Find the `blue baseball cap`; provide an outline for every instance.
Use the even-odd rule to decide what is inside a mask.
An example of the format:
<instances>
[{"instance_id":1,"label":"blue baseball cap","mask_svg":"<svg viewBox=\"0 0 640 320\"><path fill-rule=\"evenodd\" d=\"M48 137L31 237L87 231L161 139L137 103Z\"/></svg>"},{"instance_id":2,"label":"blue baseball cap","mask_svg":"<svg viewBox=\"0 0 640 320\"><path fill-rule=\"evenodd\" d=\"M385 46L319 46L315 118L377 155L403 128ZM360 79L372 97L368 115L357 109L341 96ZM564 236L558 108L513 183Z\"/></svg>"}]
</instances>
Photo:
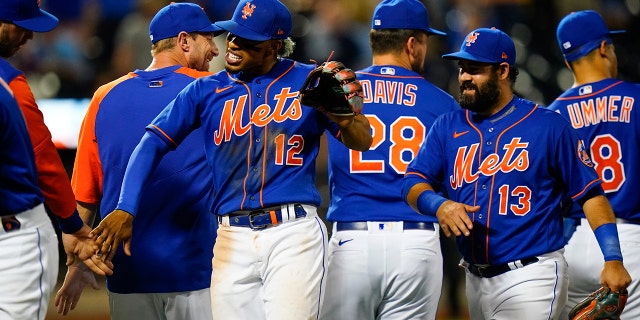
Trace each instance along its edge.
<instances>
[{"instance_id":1,"label":"blue baseball cap","mask_svg":"<svg viewBox=\"0 0 640 320\"><path fill-rule=\"evenodd\" d=\"M225 30L242 38L255 41L264 41L272 39L286 39L291 33L293 24L291 14L285 5L277 0L240 0L230 20L216 22L215 24Z\"/></svg>"},{"instance_id":2,"label":"blue baseball cap","mask_svg":"<svg viewBox=\"0 0 640 320\"><path fill-rule=\"evenodd\" d=\"M561 20L557 28L556 33L558 43L565 58L569 63L585 55L599 47L602 40L606 40L611 43L611 36L617 34L627 32L624 30L619 30L609 31L601 15L595 11L591 10L585 10L570 13Z\"/></svg>"},{"instance_id":3,"label":"blue baseball cap","mask_svg":"<svg viewBox=\"0 0 640 320\"><path fill-rule=\"evenodd\" d=\"M207 33L212 32L216 35L223 33L222 29L211 23L203 8L196 4L192 3L171 3L158 11L151 21L149 27L149 32L152 45L161 40L174 37L183 31L188 33L195 32Z\"/></svg>"},{"instance_id":4,"label":"blue baseball cap","mask_svg":"<svg viewBox=\"0 0 640 320\"><path fill-rule=\"evenodd\" d=\"M35 0L2 0L2 4L0 4L0 20L10 22L27 30L35 32L47 32L52 30L57 26L59 21L57 17L39 8L39 1Z\"/></svg>"},{"instance_id":5,"label":"blue baseball cap","mask_svg":"<svg viewBox=\"0 0 640 320\"><path fill-rule=\"evenodd\" d=\"M430 28L427 11L423 3L418 0L384 0L377 5L374 11L372 21L372 29L399 29L422 30L430 34L447 35L444 32Z\"/></svg>"},{"instance_id":6,"label":"blue baseball cap","mask_svg":"<svg viewBox=\"0 0 640 320\"><path fill-rule=\"evenodd\" d=\"M442 58L449 60L467 60L488 63L501 63L506 62L510 65L515 65L516 55L515 46L513 41L507 34L500 30L495 28L479 28L469 33L466 37L461 46L460 51L453 53L443 55Z\"/></svg>"}]
</instances>

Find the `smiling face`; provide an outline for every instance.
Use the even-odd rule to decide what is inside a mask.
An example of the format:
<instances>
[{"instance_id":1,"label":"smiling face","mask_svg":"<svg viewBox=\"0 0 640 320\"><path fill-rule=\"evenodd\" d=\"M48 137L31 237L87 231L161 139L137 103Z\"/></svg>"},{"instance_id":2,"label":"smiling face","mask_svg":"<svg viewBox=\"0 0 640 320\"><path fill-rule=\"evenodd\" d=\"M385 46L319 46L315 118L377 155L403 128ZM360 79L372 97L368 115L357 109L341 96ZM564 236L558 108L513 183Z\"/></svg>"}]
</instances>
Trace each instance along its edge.
<instances>
[{"instance_id":1,"label":"smiling face","mask_svg":"<svg viewBox=\"0 0 640 320\"><path fill-rule=\"evenodd\" d=\"M27 41L33 38L33 31L27 30L12 23L0 21L0 56L6 58L12 57Z\"/></svg>"},{"instance_id":2,"label":"smiling face","mask_svg":"<svg viewBox=\"0 0 640 320\"><path fill-rule=\"evenodd\" d=\"M198 33L195 38L192 38L195 43L194 50L189 52L188 61L188 67L201 71L209 71L210 61L215 57L219 55L219 51L214 41L214 33Z\"/></svg>"},{"instance_id":3,"label":"smiling face","mask_svg":"<svg viewBox=\"0 0 640 320\"><path fill-rule=\"evenodd\" d=\"M282 44L282 40L253 41L239 37L233 34L229 33L226 40L227 50L225 58L226 61L225 68L229 73L237 73L241 71L248 75L255 76L266 74L273 66L277 60L277 53Z\"/></svg>"},{"instance_id":4,"label":"smiling face","mask_svg":"<svg viewBox=\"0 0 640 320\"><path fill-rule=\"evenodd\" d=\"M498 84L498 71L494 64L482 63L465 60L460 60L458 64L459 66L459 102L461 107L480 114L491 114L496 107L500 97L500 90Z\"/></svg>"}]
</instances>

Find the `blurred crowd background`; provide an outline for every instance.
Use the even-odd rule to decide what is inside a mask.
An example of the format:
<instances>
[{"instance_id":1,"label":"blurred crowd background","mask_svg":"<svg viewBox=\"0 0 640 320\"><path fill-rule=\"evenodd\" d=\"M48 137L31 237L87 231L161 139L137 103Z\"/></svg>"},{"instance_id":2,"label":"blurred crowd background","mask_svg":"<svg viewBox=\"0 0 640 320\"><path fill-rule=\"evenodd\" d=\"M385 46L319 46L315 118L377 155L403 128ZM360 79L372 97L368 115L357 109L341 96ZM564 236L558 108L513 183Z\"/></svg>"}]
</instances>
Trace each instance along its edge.
<instances>
[{"instance_id":1,"label":"blurred crowd background","mask_svg":"<svg viewBox=\"0 0 640 320\"><path fill-rule=\"evenodd\" d=\"M614 39L619 65L619 78L633 82L640 82L640 42L637 36L640 30L640 0L422 0L428 9L431 27L447 32L447 37L433 36L429 39L429 50L424 73L425 78L457 97L457 66L454 62L441 60L442 54L458 50L466 34L477 27L496 27L510 34L515 41L520 72L515 91L521 96L546 106L573 83L572 75L565 66L555 36L555 28L562 17L572 11L592 9L601 13L610 29L626 29L627 33ZM170 1L164 0L41 0L41 6L61 19L59 26L51 32L36 35L11 61L25 72L37 99L89 99L97 87L132 70L146 68L151 61L148 25L154 14ZM292 11L294 24L293 37L297 45L292 58L302 62L325 61L333 51L331 59L341 61L354 70L366 67L372 62L368 42L371 15L379 0L282 0ZM462 272L457 266L458 260L453 242L445 239L445 291L442 298L443 309L438 319L462 319L466 317ZM230 0L192 0L204 8L212 21L225 20L231 17L237 2ZM320 158L318 169L318 185L323 195L323 210L328 204L328 189L326 183L326 166ZM224 63L224 35L216 38L221 55L212 62L212 71L222 70ZM60 153L70 174L76 150L61 148ZM104 296L91 301L91 289L87 288L79 309L86 303L97 303L103 307L108 302ZM80 319L99 319L98 315L89 311L89 315L76 311ZM61 259L60 281L66 270ZM55 310L50 307L48 319L54 319Z\"/></svg>"},{"instance_id":2,"label":"blurred crowd background","mask_svg":"<svg viewBox=\"0 0 640 320\"><path fill-rule=\"evenodd\" d=\"M431 26L448 33L447 37L433 36L429 41L429 52L424 77L456 95L456 62L444 61L439 57L443 54L458 49L466 33L478 27L498 27L513 37L517 46L517 60L521 73L516 90L524 97L546 105L571 84L572 78L564 64L555 37L555 28L560 19L569 12L584 9L594 9L601 13L611 29L626 29L628 33L615 41L619 61L621 78L631 81L640 81L640 64L634 59L640 55L640 42L635 37L640 29L640 0L424 0L429 12ZM145 68L151 60L148 33L148 23L157 10L167 4L168 0L41 0L41 6L61 19L60 24L53 32L39 34L12 59L18 67L25 71L34 88L36 98L89 98L97 86L136 68ZM290 9L294 18L293 38L297 43L293 58L306 62L310 60L323 61L334 51L332 59L342 61L353 69L367 66L371 61L368 43L371 13L379 0L282 0ZM213 21L230 19L237 1L225 0L192 0L202 6ZM217 70L222 68L223 59L221 55L212 66ZM216 38L223 54L224 36Z\"/></svg>"}]
</instances>

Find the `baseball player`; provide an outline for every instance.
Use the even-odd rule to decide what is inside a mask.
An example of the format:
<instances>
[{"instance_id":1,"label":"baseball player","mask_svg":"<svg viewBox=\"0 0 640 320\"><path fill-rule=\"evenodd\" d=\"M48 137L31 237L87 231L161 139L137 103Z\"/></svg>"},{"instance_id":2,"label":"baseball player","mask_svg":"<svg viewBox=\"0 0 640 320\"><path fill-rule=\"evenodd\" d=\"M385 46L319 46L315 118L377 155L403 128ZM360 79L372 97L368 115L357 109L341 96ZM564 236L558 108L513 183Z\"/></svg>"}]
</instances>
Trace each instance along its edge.
<instances>
[{"instance_id":1,"label":"baseball player","mask_svg":"<svg viewBox=\"0 0 640 320\"><path fill-rule=\"evenodd\" d=\"M557 39L567 65L574 75L574 84L547 107L556 111L568 120L584 140L587 150L602 181L602 187L615 212L622 255L633 279L640 279L640 248L636 245L640 232L640 199L637 194L640 173L636 166L640 153L640 145L637 138L640 134L640 118L633 115L633 108L639 106L636 100L640 101L640 85L617 80L617 59L611 37L625 30L609 31L601 15L595 11L586 10L571 13L562 19L557 27ZM590 229L584 214L577 205L573 207L570 217L564 221L578 226L565 249L565 256L569 265L569 280L568 301L564 311L563 319L572 307L601 286L598 276L603 262L603 256L598 249L598 243ZM640 319L640 298L638 294L638 281L633 281L629 288L629 298L622 314L622 319Z\"/></svg>"},{"instance_id":2,"label":"baseball player","mask_svg":"<svg viewBox=\"0 0 640 320\"><path fill-rule=\"evenodd\" d=\"M122 230L119 221L131 220L139 211L139 194L162 155L180 146L196 128L201 128L208 163L213 169L213 209L219 220L218 234L213 251L213 272L211 278L211 305L214 319L271 319L286 320L317 319L323 297L325 280L327 234L324 222L316 215L321 199L315 185L315 163L321 136L326 129L352 149L364 151L372 144L369 123L363 115L329 116L313 108L301 105L297 93L315 65L302 64L286 58L292 52L294 43L289 37L292 29L292 19L289 10L278 0L240 0L231 19L215 23L228 32L225 70L212 76L198 79L185 88L150 125L129 161L116 210L109 213L118 219L104 220L94 230L102 254L111 255L110 248L118 247L119 241L130 242L130 230Z\"/></svg>"},{"instance_id":3,"label":"baseball player","mask_svg":"<svg viewBox=\"0 0 640 320\"><path fill-rule=\"evenodd\" d=\"M446 35L443 32L430 28L426 7L419 0L384 0L378 4L373 13L370 43L373 53L373 65L356 73L365 94L364 108L372 128L374 142L370 150L364 153L347 149L335 139L328 140L331 201L326 218L334 224L329 247L326 293L321 318L329 320L382 319L435 319L441 292L443 263L436 217L418 214L401 199L402 178L410 161L418 151L428 130L438 115L459 109L459 105L451 96L427 81L421 75L428 47L427 40L430 35Z\"/></svg>"},{"instance_id":4,"label":"baseball player","mask_svg":"<svg viewBox=\"0 0 640 320\"><path fill-rule=\"evenodd\" d=\"M44 198L38 184L34 155L23 116L7 84L0 77L0 144L0 175L2 183L0 187L0 216L2 227L0 231L0 266L2 273L0 280L0 319L44 319L48 305L49 295L57 280L58 263L57 236L43 205Z\"/></svg>"},{"instance_id":5,"label":"baseball player","mask_svg":"<svg viewBox=\"0 0 640 320\"><path fill-rule=\"evenodd\" d=\"M34 32L48 32L57 26L59 19L39 8L37 0L6 0L0 7L0 77L15 99L10 105L17 103L20 109L17 114L23 113L18 122L13 114L5 120L15 121L16 126L26 123L27 131L24 136L17 135L16 148L24 148L24 137L28 134L31 147L30 155L25 155L25 150L12 150L13 143L2 144L3 157L5 150L8 158L3 158L1 193L0 203L3 229L0 234L0 268L3 272L0 278L0 318L11 319L44 319L51 293L57 281L59 257L57 237L46 210L51 211L63 233L62 240L68 263L72 263L77 256L95 271L103 275L110 271L110 265L92 257L93 240L89 237L90 227L84 224L75 209L75 201L66 172L27 82L24 73L13 67L6 59L11 57L32 37ZM12 139L9 132L15 135L20 128L8 128L4 139ZM18 156L20 161L10 161Z\"/></svg>"},{"instance_id":6,"label":"baseball player","mask_svg":"<svg viewBox=\"0 0 640 320\"><path fill-rule=\"evenodd\" d=\"M580 203L599 242L605 258L601 279L602 284L616 291L626 288L631 280L622 262L613 212L602 192L599 179L576 131L561 116L513 94L517 74L515 46L511 38L499 29L480 28L472 31L467 35L458 52L447 54L442 58L458 60L459 71L460 105L466 109L441 116L436 120L418 154L408 167L404 180L403 193L408 203L420 213L437 217L445 236L455 234L462 258L461 264L466 270L466 292L471 319L558 319L567 299L568 274L563 252L562 214L573 201ZM436 192L447 194L445 198Z\"/></svg>"},{"instance_id":7,"label":"baseball player","mask_svg":"<svg viewBox=\"0 0 640 320\"><path fill-rule=\"evenodd\" d=\"M139 206L135 222L131 219L124 222L133 232L131 242L113 256L114 273L106 278L111 319L211 319L210 292L211 263L216 225L215 218L211 212L211 167L206 163L202 130L198 128L172 153L161 160L139 195ZM112 219L106 215L116 207L124 174L129 157L144 134L144 129L180 91L195 79L209 74L209 62L219 53L213 37L222 33L222 29L212 24L201 7L192 3L173 3L160 9L149 24L153 60L145 70L136 70L100 87L93 96L82 125L72 179L72 183L81 215L91 224L98 209L102 219ZM75 307L83 288L84 277L93 277L81 266L73 266L68 269L64 284L56 296L58 312L64 314Z\"/></svg>"}]
</instances>

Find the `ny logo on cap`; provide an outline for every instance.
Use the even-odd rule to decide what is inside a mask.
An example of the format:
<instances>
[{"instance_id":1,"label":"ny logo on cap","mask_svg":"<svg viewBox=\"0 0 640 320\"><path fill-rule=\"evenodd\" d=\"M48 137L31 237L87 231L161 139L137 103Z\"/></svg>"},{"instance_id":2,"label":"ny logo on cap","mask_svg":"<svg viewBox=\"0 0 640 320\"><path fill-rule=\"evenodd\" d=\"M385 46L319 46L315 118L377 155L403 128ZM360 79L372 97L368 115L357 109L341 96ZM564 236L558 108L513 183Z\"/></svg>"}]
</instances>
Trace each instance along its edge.
<instances>
[{"instance_id":1,"label":"ny logo on cap","mask_svg":"<svg viewBox=\"0 0 640 320\"><path fill-rule=\"evenodd\" d=\"M254 11L256 6L255 5L250 3L251 2L247 2L243 8L242 11L242 18L245 19L246 19L252 15Z\"/></svg>"},{"instance_id":2,"label":"ny logo on cap","mask_svg":"<svg viewBox=\"0 0 640 320\"><path fill-rule=\"evenodd\" d=\"M472 43L475 43L476 39L477 40L479 33L477 32L471 32L467 37L466 42L466 46L471 46Z\"/></svg>"}]
</instances>

